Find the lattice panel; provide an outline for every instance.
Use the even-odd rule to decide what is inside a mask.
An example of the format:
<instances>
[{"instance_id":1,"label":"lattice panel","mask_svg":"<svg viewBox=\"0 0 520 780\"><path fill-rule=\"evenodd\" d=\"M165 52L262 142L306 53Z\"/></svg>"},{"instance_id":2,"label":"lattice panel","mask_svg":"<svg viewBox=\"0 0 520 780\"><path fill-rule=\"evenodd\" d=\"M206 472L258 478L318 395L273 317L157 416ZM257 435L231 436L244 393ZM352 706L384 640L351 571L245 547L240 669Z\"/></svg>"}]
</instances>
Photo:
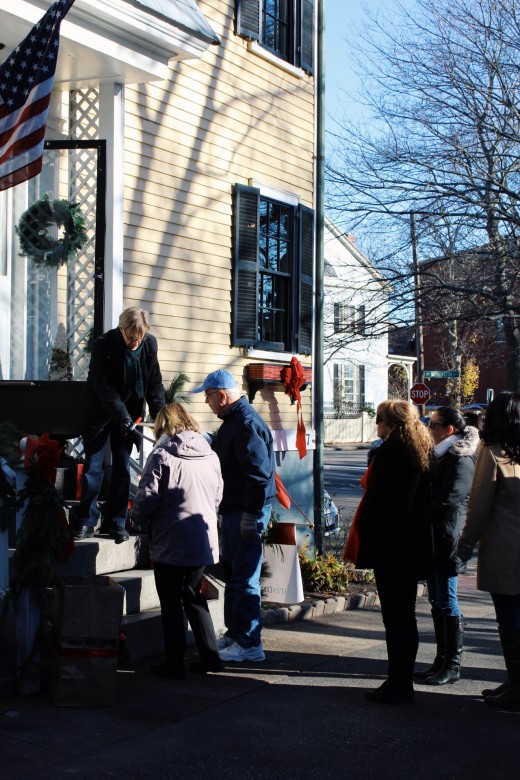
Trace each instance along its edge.
<instances>
[{"instance_id":1,"label":"lattice panel","mask_svg":"<svg viewBox=\"0 0 520 780\"><path fill-rule=\"evenodd\" d=\"M79 149L69 151L69 198L80 204L82 214L85 219L88 241L74 264L69 269L67 282L68 292L67 330L69 335L69 346L75 379L85 379L88 371L89 357L88 347L94 321L94 304L96 214L97 177L96 173L97 161L97 151L93 149ZM70 93L70 136L79 140L97 139L99 135L99 94L97 89L87 88L83 90L76 90Z\"/></svg>"}]
</instances>

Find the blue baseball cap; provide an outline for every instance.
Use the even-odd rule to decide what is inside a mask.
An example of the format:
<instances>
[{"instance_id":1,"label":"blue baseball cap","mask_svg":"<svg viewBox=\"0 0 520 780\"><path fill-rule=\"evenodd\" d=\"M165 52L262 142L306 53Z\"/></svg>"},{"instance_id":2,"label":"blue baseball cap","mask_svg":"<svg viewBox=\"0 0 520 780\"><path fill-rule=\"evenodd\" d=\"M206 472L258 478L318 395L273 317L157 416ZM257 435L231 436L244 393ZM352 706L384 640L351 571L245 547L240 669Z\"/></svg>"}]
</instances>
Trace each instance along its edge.
<instances>
[{"instance_id":1,"label":"blue baseball cap","mask_svg":"<svg viewBox=\"0 0 520 780\"><path fill-rule=\"evenodd\" d=\"M238 385L232 374L227 371L222 369L218 369L208 375L202 384L191 391L193 393L201 392L210 389L229 389L238 387Z\"/></svg>"}]
</instances>

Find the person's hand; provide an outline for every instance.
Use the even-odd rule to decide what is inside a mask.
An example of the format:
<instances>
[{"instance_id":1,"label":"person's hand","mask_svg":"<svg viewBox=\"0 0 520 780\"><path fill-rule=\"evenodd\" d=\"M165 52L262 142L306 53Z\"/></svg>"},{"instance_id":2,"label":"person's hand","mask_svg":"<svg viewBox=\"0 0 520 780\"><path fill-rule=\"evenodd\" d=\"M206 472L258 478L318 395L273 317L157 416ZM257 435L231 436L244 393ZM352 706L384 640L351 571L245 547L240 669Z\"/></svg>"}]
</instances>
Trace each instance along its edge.
<instances>
[{"instance_id":1,"label":"person's hand","mask_svg":"<svg viewBox=\"0 0 520 780\"><path fill-rule=\"evenodd\" d=\"M120 429L121 427L121 432L124 436L131 432L134 426L134 423L130 417L127 417L121 424Z\"/></svg>"},{"instance_id":2,"label":"person's hand","mask_svg":"<svg viewBox=\"0 0 520 780\"><path fill-rule=\"evenodd\" d=\"M472 556L473 552L473 546L469 545L464 542L459 540L458 544L457 553L458 557L462 562L466 562L470 560Z\"/></svg>"},{"instance_id":3,"label":"person's hand","mask_svg":"<svg viewBox=\"0 0 520 780\"><path fill-rule=\"evenodd\" d=\"M240 529L242 538L246 544L250 544L254 542L258 539L258 520L256 516L248 513L243 513L240 524Z\"/></svg>"}]
</instances>

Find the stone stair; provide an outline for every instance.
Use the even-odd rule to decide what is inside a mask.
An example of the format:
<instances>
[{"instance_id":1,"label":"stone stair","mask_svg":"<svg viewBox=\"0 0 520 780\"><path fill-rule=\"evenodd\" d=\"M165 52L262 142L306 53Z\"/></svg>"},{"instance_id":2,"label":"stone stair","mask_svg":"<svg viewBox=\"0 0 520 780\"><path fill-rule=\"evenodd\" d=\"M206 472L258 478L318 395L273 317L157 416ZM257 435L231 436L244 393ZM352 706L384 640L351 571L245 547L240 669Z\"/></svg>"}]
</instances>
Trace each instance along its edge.
<instances>
[{"instance_id":1,"label":"stone stair","mask_svg":"<svg viewBox=\"0 0 520 780\"><path fill-rule=\"evenodd\" d=\"M122 630L126 636L129 660L134 661L163 654L163 643L160 608L153 573L148 556L148 537L144 535L132 535L127 543L115 544L109 536L96 535L94 537L76 542L74 551L67 561L60 569L60 576L108 575L125 588L122 626ZM223 600L224 594L224 584L215 573L206 573L203 584L205 593L217 636L224 630ZM191 630L188 625L188 643L192 644L194 640Z\"/></svg>"}]
</instances>

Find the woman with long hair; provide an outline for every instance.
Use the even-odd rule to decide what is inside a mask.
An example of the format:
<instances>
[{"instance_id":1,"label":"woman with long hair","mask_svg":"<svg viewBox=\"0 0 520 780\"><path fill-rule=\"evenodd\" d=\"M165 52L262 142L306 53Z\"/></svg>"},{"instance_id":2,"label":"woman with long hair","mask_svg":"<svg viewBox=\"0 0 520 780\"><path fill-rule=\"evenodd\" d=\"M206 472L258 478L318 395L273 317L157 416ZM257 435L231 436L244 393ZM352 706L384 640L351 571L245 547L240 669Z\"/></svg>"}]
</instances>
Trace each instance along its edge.
<instances>
[{"instance_id":1,"label":"woman with long hair","mask_svg":"<svg viewBox=\"0 0 520 780\"><path fill-rule=\"evenodd\" d=\"M427 582L437 647L437 652L433 663L428 668L415 673L414 677L416 681L431 685L442 685L459 680L463 646L462 616L457 597L458 576L461 566L457 553L458 540L465 521L468 501L479 442L478 428L467 424L460 410L455 407L445 406L437 409L432 413L429 425L436 463L432 484L432 503L430 509L433 534L434 560L433 573Z\"/></svg>"},{"instance_id":2,"label":"woman with long hair","mask_svg":"<svg viewBox=\"0 0 520 780\"><path fill-rule=\"evenodd\" d=\"M197 673L218 672L224 668L219 658L216 636L206 600L200 589L205 566L218 562L217 508L221 500L223 483L218 458L200 431L197 423L180 404L172 403L163 408L157 415L154 428L156 444L146 463L134 501L130 517L132 526L138 531L147 526L150 533L150 557L154 566L154 577L161 606L166 662L152 667L151 671L155 676L178 679L185 679L184 655L186 646L185 614L192 628L201 659L191 664L190 670Z\"/></svg>"},{"instance_id":3,"label":"woman with long hair","mask_svg":"<svg viewBox=\"0 0 520 780\"><path fill-rule=\"evenodd\" d=\"M499 634L508 676L508 680L496 689L483 691L485 703L491 706L520 710L520 393L505 392L498 395L487 410L481 435L482 443L479 449L470 496L466 523L461 535L458 550L460 559L465 561L471 558L474 545L478 542L477 587L481 590L490 592L494 603Z\"/></svg>"},{"instance_id":4,"label":"woman with long hair","mask_svg":"<svg viewBox=\"0 0 520 780\"><path fill-rule=\"evenodd\" d=\"M415 608L418 581L431 573L432 545L427 510L431 497L429 472L432 446L428 431L419 418L417 410L411 403L401 400L388 400L378 405L376 414L377 434L383 441L375 451L371 463L362 504L356 519L359 546L354 563L359 568L372 568L374 572L386 634L388 657L388 678L380 687L365 694L370 701L395 704L414 701L413 673L418 644L418 635Z\"/></svg>"}]
</instances>

